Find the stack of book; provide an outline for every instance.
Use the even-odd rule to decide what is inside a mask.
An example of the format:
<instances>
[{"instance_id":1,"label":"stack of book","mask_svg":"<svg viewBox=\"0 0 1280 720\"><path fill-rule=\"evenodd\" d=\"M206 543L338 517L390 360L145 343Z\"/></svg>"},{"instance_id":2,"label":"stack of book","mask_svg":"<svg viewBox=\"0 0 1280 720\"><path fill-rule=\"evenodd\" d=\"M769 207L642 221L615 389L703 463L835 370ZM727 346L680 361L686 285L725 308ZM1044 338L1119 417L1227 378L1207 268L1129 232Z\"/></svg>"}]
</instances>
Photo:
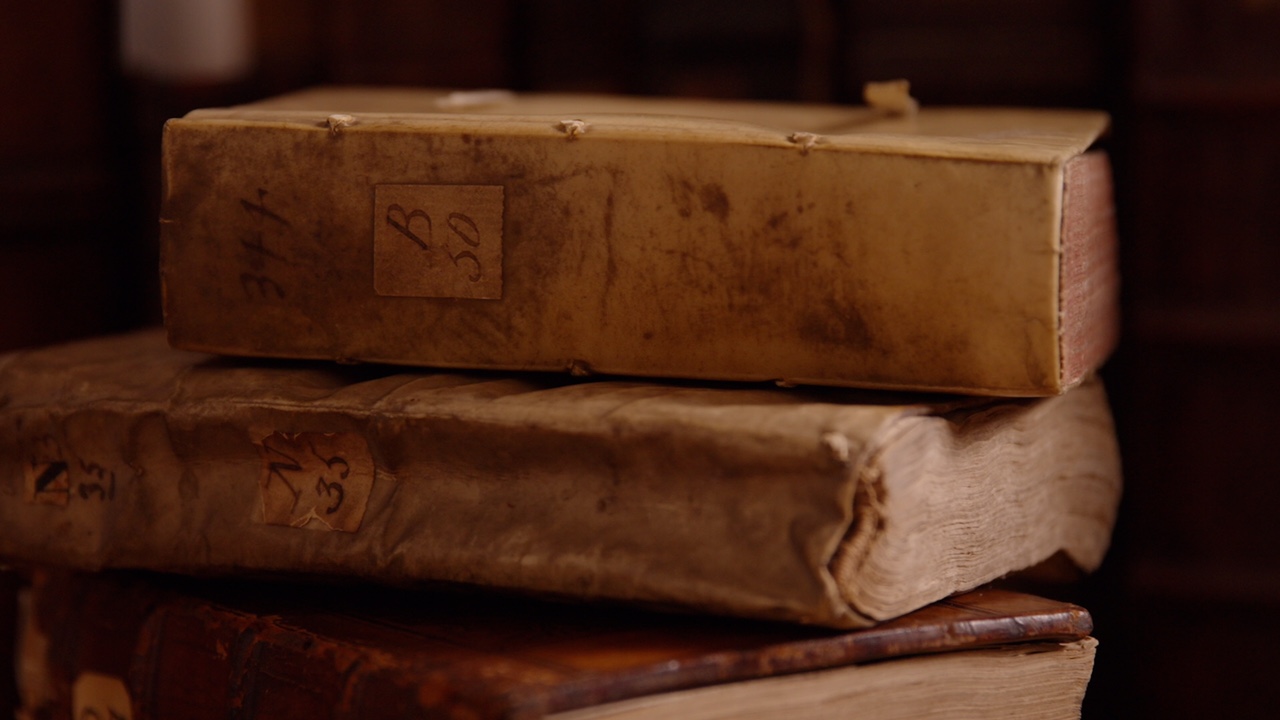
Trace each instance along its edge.
<instances>
[{"instance_id":1,"label":"stack of book","mask_svg":"<svg viewBox=\"0 0 1280 720\"><path fill-rule=\"evenodd\" d=\"M168 717L820 717L853 711L888 717L1071 716L1079 711L1096 646L1083 608L983 586L1048 561L1095 569L1108 545L1120 491L1119 459L1105 392L1094 374L1116 343L1116 261L1109 167L1095 145L1108 119L1089 111L917 110L906 95L879 87L862 107L325 88L229 109L196 111L165 129L162 271L166 328L0 357L0 557L34 569L21 614L19 680L25 716Z\"/></svg>"}]
</instances>

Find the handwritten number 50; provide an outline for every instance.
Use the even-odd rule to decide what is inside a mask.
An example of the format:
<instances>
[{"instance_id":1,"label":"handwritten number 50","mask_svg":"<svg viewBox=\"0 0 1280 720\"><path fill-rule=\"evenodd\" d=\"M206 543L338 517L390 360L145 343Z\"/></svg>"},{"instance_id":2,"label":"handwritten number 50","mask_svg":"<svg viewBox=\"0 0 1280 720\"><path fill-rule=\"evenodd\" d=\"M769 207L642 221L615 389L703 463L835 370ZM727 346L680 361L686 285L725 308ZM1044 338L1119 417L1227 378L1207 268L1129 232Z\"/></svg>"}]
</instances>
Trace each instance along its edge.
<instances>
[{"instance_id":1,"label":"handwritten number 50","mask_svg":"<svg viewBox=\"0 0 1280 720\"><path fill-rule=\"evenodd\" d=\"M422 250L429 252L433 231L433 224L429 215L421 209L406 211L400 204L392 204L388 206L385 218L387 224L413 242ZM450 231L471 248L478 248L481 242L479 228L472 218L462 213L453 212L448 214L446 224ZM462 267L463 261L468 261L474 267L467 277L469 282L479 282L483 276L483 267L478 257L470 250L462 250L455 253L444 250L455 267ZM425 222L427 236L425 240L409 227L414 219L420 219Z\"/></svg>"},{"instance_id":2,"label":"handwritten number 50","mask_svg":"<svg viewBox=\"0 0 1280 720\"><path fill-rule=\"evenodd\" d=\"M448 215L447 224L451 231L465 243L473 248L480 247L480 234L477 225L469 216L455 212ZM478 282L482 276L482 270L480 262L473 252L464 250L450 256L455 266L459 266L460 260L466 259L471 261L474 265L474 272L467 277L470 282Z\"/></svg>"}]
</instances>

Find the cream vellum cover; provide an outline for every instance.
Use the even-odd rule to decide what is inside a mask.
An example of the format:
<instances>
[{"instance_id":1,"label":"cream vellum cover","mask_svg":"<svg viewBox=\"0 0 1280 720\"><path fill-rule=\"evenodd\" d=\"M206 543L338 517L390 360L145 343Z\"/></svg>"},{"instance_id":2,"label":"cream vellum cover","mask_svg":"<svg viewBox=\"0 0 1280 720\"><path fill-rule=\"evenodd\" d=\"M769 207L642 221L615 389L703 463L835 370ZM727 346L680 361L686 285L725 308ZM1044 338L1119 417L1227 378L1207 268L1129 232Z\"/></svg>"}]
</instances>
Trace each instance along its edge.
<instances>
[{"instance_id":1,"label":"cream vellum cover","mask_svg":"<svg viewBox=\"0 0 1280 720\"><path fill-rule=\"evenodd\" d=\"M1119 468L1111 422L1101 385L1092 381L1062 396L1032 401L925 399L864 392L582 380L550 375L446 374L310 363L245 364L167 348L161 332L154 331L13 354L0 361L0 559L90 568L144 568L191 573L285 573L370 579L399 584L448 581L583 598L606 598L737 615L853 627L897 615L1063 552L1084 569L1097 566L1107 545L1119 492Z\"/></svg>"}]
</instances>

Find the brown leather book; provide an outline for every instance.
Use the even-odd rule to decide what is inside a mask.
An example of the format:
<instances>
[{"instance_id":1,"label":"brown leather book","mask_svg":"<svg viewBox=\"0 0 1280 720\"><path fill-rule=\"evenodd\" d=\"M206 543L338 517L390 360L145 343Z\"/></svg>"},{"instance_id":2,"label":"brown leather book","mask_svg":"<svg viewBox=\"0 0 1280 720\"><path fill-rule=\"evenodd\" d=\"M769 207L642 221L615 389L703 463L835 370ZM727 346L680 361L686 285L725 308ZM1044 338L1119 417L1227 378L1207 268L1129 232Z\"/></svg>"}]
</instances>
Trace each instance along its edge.
<instances>
[{"instance_id":1,"label":"brown leather book","mask_svg":"<svg viewBox=\"0 0 1280 720\"><path fill-rule=\"evenodd\" d=\"M246 364L168 349L160 332L151 332L40 349L0 359L0 495L0 558L94 569L108 567L214 573L266 572L358 577L393 583L448 581L574 596L683 606L709 612L851 627L888 619L1063 553L1082 570L1098 566L1108 545L1121 485L1115 435L1102 386L1092 381L1061 396L1032 400L1001 400L750 386L578 380L562 376L459 375L316 363Z\"/></svg>"},{"instance_id":2,"label":"brown leather book","mask_svg":"<svg viewBox=\"0 0 1280 720\"><path fill-rule=\"evenodd\" d=\"M375 361L442 367L764 381L1023 396L1056 395L1084 380L1111 353L1118 327L1116 242L1110 168L1105 154L1090 149L1109 124L1104 112L922 107L888 88L869 94L872 107L639 98L327 88L226 109L204 109L168 123L165 136L162 276L166 321L174 345L185 349L254 356Z\"/></svg>"},{"instance_id":3,"label":"brown leather book","mask_svg":"<svg viewBox=\"0 0 1280 720\"><path fill-rule=\"evenodd\" d=\"M353 587L173 584L172 578L37 573L19 659L26 710L31 716L86 717L85 711L127 719L444 718L708 718L759 717L917 717L925 711L963 718L1077 716L1090 674L1095 646L1088 612L1077 606L1005 591L980 590L944 601L876 627L852 632L711 617L654 614L612 607L568 605L489 595L379 591Z\"/></svg>"}]
</instances>

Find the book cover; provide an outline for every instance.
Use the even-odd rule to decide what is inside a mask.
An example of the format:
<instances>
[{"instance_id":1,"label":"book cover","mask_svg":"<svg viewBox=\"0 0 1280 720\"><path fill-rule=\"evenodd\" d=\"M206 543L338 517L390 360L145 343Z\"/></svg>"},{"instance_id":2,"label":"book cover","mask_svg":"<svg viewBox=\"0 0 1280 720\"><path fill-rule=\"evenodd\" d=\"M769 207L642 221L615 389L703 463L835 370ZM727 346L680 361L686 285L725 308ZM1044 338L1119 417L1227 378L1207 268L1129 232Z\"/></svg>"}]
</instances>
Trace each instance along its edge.
<instances>
[{"instance_id":1,"label":"book cover","mask_svg":"<svg viewBox=\"0 0 1280 720\"><path fill-rule=\"evenodd\" d=\"M1031 400L933 397L842 390L584 380L555 375L445 374L306 362L251 364L169 349L158 330L17 353L0 358L0 558L85 568L140 568L198 573L290 573L375 579L390 583L446 581L586 598L595 597L836 626L857 626L893 617L1062 553L1081 569L1097 567L1109 542L1122 483L1114 430L1101 383L1091 381L1061 396Z\"/></svg>"},{"instance_id":2,"label":"book cover","mask_svg":"<svg viewBox=\"0 0 1280 720\"><path fill-rule=\"evenodd\" d=\"M554 604L482 594L371 592L366 588L178 584L156 577L73 576L37 572L23 635L24 707L29 717L42 713L84 718L86 710L124 719L421 717L478 719L726 717L823 717L842 716L909 717L926 710L952 717L1070 717L1078 714L1095 655L1091 618L1081 607L1016 593L984 589L949 599L877 627L849 632L712 617L661 615L609 607Z\"/></svg>"},{"instance_id":3,"label":"book cover","mask_svg":"<svg viewBox=\"0 0 1280 720\"><path fill-rule=\"evenodd\" d=\"M858 386L1016 396L1054 395L1080 382L1108 356L1117 338L1115 225L1108 160L1092 147L1109 123L1101 112L930 108L898 115L877 108L603 97L330 88L233 108L200 110L168 123L165 134L162 263L164 306L171 342L184 349L252 356L374 361L430 366Z\"/></svg>"}]
</instances>

